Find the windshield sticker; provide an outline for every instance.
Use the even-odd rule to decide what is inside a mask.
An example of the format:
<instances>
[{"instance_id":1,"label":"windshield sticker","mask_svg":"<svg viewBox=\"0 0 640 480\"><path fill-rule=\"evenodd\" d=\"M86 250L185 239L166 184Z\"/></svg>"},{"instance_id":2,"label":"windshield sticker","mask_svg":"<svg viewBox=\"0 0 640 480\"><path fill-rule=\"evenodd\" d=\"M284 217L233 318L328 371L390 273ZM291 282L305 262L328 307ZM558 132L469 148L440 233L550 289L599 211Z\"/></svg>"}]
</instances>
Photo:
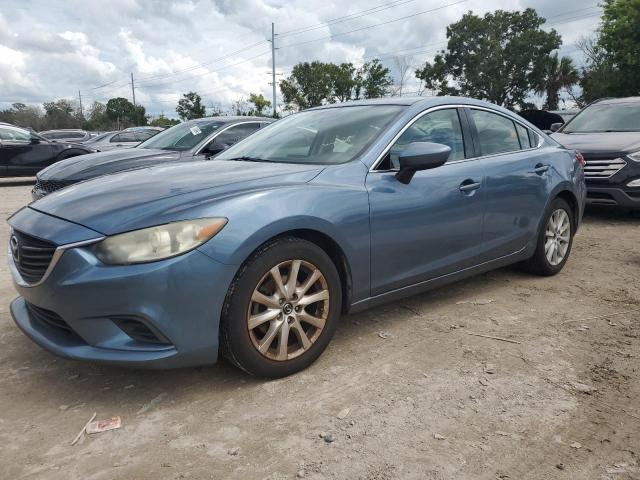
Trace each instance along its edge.
<instances>
[{"instance_id":1,"label":"windshield sticker","mask_svg":"<svg viewBox=\"0 0 640 480\"><path fill-rule=\"evenodd\" d=\"M197 125L192 127L191 126L190 130L192 134L194 136L202 134L202 132L198 126Z\"/></svg>"}]
</instances>

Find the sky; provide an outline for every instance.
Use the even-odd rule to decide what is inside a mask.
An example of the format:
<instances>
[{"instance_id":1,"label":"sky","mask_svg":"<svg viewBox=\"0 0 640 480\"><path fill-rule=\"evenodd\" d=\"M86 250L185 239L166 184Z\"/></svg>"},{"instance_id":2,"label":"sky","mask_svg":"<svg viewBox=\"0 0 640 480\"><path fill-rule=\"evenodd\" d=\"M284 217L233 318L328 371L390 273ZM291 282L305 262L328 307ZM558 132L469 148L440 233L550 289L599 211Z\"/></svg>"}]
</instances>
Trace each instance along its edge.
<instances>
[{"instance_id":1,"label":"sky","mask_svg":"<svg viewBox=\"0 0 640 480\"><path fill-rule=\"evenodd\" d=\"M579 67L584 61L575 42L597 31L601 10L595 0L349 0L148 0L0 0L0 109L17 102L35 105L63 97L77 102L80 93L85 110L92 102L122 96L132 100L131 73L134 79L136 102L145 106L149 114L176 117L175 106L182 94L189 91L200 92L206 107L219 106L223 109L252 92L261 93L271 100L271 23L275 24L277 81L286 77L296 63L305 61L352 62L357 65L378 56L398 78L397 60L411 65L413 71L446 45L446 27L469 11L479 14L498 9L520 10L534 7L563 38L560 54L572 57ZM418 89L417 82L412 77L403 91L409 95Z\"/></svg>"}]
</instances>

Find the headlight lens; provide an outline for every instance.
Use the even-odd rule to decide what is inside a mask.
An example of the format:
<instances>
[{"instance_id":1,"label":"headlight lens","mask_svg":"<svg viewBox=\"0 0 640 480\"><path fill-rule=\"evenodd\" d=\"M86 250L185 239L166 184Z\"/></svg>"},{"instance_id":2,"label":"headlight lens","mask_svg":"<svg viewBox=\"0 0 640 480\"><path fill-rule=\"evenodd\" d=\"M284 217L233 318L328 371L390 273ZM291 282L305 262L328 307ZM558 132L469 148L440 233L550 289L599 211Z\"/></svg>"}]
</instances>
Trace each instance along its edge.
<instances>
[{"instance_id":1,"label":"headlight lens","mask_svg":"<svg viewBox=\"0 0 640 480\"><path fill-rule=\"evenodd\" d=\"M116 235L109 237L93 246L94 253L103 263L111 265L119 265L151 262L176 256L190 251L204 243L217 234L227 223L227 218L208 218L175 222Z\"/></svg>"},{"instance_id":2,"label":"headlight lens","mask_svg":"<svg viewBox=\"0 0 640 480\"><path fill-rule=\"evenodd\" d=\"M638 151L633 153L628 155L628 156L634 160L639 161L640 161L640 151Z\"/></svg>"}]
</instances>

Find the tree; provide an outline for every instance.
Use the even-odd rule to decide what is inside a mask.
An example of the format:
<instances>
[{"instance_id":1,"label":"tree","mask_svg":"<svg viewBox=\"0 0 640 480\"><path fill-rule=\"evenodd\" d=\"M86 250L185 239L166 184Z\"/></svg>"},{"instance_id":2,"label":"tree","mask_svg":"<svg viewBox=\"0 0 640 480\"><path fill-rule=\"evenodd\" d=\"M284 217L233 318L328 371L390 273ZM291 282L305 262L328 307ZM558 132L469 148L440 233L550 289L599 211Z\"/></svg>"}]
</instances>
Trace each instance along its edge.
<instances>
[{"instance_id":1,"label":"tree","mask_svg":"<svg viewBox=\"0 0 640 480\"><path fill-rule=\"evenodd\" d=\"M272 103L268 100L261 94L249 93L249 103L253 104L253 107L249 113L250 115L257 116L264 116L264 110L270 108Z\"/></svg>"},{"instance_id":2,"label":"tree","mask_svg":"<svg viewBox=\"0 0 640 480\"><path fill-rule=\"evenodd\" d=\"M241 97L231 103L230 111L231 115L242 116L246 116L250 115L251 110L248 101L243 97Z\"/></svg>"},{"instance_id":3,"label":"tree","mask_svg":"<svg viewBox=\"0 0 640 480\"><path fill-rule=\"evenodd\" d=\"M304 109L322 105L325 102L329 102L332 97L334 80L333 75L335 65L318 61L299 63L293 67L291 75L287 79L280 81L280 89L288 109Z\"/></svg>"},{"instance_id":4,"label":"tree","mask_svg":"<svg viewBox=\"0 0 640 480\"><path fill-rule=\"evenodd\" d=\"M295 65L290 76L286 79L280 82L280 88L283 95L287 110L300 110L338 101L346 101L354 99L379 97L387 94L393 82L389 69L383 66L377 58L357 69L350 63L335 64L315 61L310 63L306 62Z\"/></svg>"},{"instance_id":5,"label":"tree","mask_svg":"<svg viewBox=\"0 0 640 480\"><path fill-rule=\"evenodd\" d=\"M404 55L402 56L393 56L393 63L398 74L395 78L394 95L402 96L406 85L410 77L410 72L412 68L413 58L409 56Z\"/></svg>"},{"instance_id":6,"label":"tree","mask_svg":"<svg viewBox=\"0 0 640 480\"><path fill-rule=\"evenodd\" d=\"M176 111L182 120L190 120L200 118L206 116L206 111L202 103L200 95L194 92L188 92L180 99L176 108Z\"/></svg>"},{"instance_id":7,"label":"tree","mask_svg":"<svg viewBox=\"0 0 640 480\"><path fill-rule=\"evenodd\" d=\"M75 115L74 116L75 109L74 105L67 99L60 99L60 100L44 103L45 116L44 120L47 128L76 128L80 126L79 122Z\"/></svg>"},{"instance_id":8,"label":"tree","mask_svg":"<svg viewBox=\"0 0 640 480\"><path fill-rule=\"evenodd\" d=\"M125 98L121 97L109 99L106 105L105 114L117 128L122 128L126 126L137 126L146 125L147 122L146 111L144 107L140 105L134 105Z\"/></svg>"},{"instance_id":9,"label":"tree","mask_svg":"<svg viewBox=\"0 0 640 480\"><path fill-rule=\"evenodd\" d=\"M389 68L383 66L378 58L364 64L361 68L357 77L365 99L382 97L388 94L390 88L393 84L393 78L391 77Z\"/></svg>"},{"instance_id":10,"label":"tree","mask_svg":"<svg viewBox=\"0 0 640 480\"><path fill-rule=\"evenodd\" d=\"M559 58L557 52L548 58L544 70L544 75L539 79L540 83L537 84L535 89L537 93L546 94L546 100L543 108L547 110L557 110L559 105L560 93L562 89L569 89L579 81L579 74L573 63L572 59L568 57Z\"/></svg>"},{"instance_id":11,"label":"tree","mask_svg":"<svg viewBox=\"0 0 640 480\"><path fill-rule=\"evenodd\" d=\"M332 87L333 93L332 98L328 100L331 102L336 100L342 102L350 100L354 94L354 90L358 82L356 75L356 69L352 63L342 63L338 65L332 65L332 70L331 74L332 80Z\"/></svg>"},{"instance_id":12,"label":"tree","mask_svg":"<svg viewBox=\"0 0 640 480\"><path fill-rule=\"evenodd\" d=\"M438 94L457 94L484 99L506 107L513 107L524 103L526 95L539 84L544 74L546 62L551 52L561 46L561 38L554 29L547 33L541 27L546 21L532 9L527 9L522 12L510 12L499 10L480 17L470 12L464 15L461 20L448 26L447 33L448 42L447 49L440 52L435 58L433 63L427 62L424 67L416 72L416 76L425 82L425 87L437 90ZM454 85L449 83L455 78Z\"/></svg>"},{"instance_id":13,"label":"tree","mask_svg":"<svg viewBox=\"0 0 640 480\"><path fill-rule=\"evenodd\" d=\"M158 117L152 119L149 123L150 126L164 127L168 127L179 124L181 120L166 117L162 112Z\"/></svg>"},{"instance_id":14,"label":"tree","mask_svg":"<svg viewBox=\"0 0 640 480\"><path fill-rule=\"evenodd\" d=\"M605 96L612 96L619 97L640 95L640 0L605 0L603 4L603 11L602 24L595 38L584 40L578 45L585 54L587 61L580 82L583 92L581 100L586 103Z\"/></svg>"}]
</instances>

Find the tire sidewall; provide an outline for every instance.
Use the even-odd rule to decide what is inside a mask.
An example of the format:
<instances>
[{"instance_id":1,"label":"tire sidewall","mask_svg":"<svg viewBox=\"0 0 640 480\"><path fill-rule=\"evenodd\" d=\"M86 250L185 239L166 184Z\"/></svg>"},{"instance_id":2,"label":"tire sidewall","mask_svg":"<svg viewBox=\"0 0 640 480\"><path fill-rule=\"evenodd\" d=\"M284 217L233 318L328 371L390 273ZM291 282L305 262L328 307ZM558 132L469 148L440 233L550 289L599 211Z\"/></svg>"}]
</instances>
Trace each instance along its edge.
<instances>
[{"instance_id":1,"label":"tire sidewall","mask_svg":"<svg viewBox=\"0 0 640 480\"><path fill-rule=\"evenodd\" d=\"M575 219L571 208L567 202L561 198L556 198L551 203L542 223L538 237L537 258L545 274L549 275L553 275L561 271L568 260L572 249L573 239L575 232ZM549 220L555 211L560 209L564 210L568 215L570 223L570 232L568 248L564 258L558 265L552 265L548 260L545 253L546 229Z\"/></svg>"},{"instance_id":2,"label":"tire sidewall","mask_svg":"<svg viewBox=\"0 0 640 480\"><path fill-rule=\"evenodd\" d=\"M229 354L234 358L230 359L247 372L259 376L273 378L289 375L305 368L315 361L328 345L336 329L341 314L341 282L335 266L329 256L315 244L304 240L285 238L277 241L260 250L244 264L234 282L223 311L223 326ZM247 314L252 294L258 283L274 265L293 259L304 260L318 267L326 279L330 297L329 312L326 323L319 337L308 350L296 358L285 361L277 361L266 358L254 347L250 337L247 322Z\"/></svg>"}]
</instances>

